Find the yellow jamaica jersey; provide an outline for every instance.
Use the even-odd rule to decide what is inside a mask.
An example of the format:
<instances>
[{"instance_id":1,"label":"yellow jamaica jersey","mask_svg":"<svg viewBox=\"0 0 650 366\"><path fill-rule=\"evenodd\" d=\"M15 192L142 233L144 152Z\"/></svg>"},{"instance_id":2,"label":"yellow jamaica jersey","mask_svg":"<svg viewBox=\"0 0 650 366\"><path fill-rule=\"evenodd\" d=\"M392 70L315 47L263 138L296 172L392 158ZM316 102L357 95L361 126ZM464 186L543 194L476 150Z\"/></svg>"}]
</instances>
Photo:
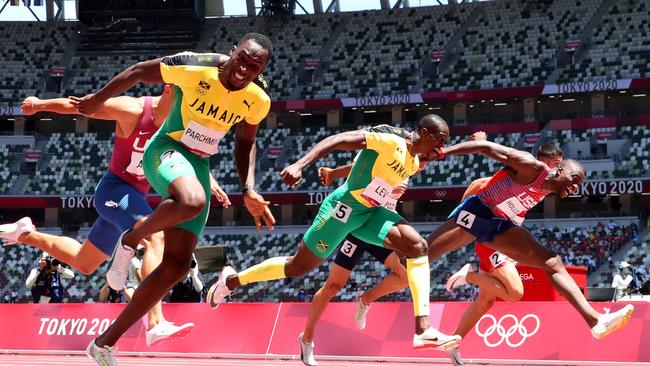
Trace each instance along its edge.
<instances>
[{"instance_id":1,"label":"yellow jamaica jersey","mask_svg":"<svg viewBox=\"0 0 650 366\"><path fill-rule=\"evenodd\" d=\"M351 195L361 203L368 207L381 206L389 199L393 188L401 184L409 177L415 174L419 167L419 159L408 151L406 138L410 135L403 129L385 125L380 125L366 129L366 149L362 150L354 163L351 171L346 182L347 188Z\"/></svg>"},{"instance_id":2,"label":"yellow jamaica jersey","mask_svg":"<svg viewBox=\"0 0 650 366\"><path fill-rule=\"evenodd\" d=\"M200 54L188 52L183 52L175 55L164 57L160 65L162 77L165 82L175 85L175 97L168 116L161 130L173 139L184 145L188 150L201 157L206 157L217 153L219 142L234 124L244 121L250 124L259 124L268 114L270 107L270 100L267 84L262 75L241 90L230 91L220 82L218 66L219 54Z\"/></svg>"}]
</instances>

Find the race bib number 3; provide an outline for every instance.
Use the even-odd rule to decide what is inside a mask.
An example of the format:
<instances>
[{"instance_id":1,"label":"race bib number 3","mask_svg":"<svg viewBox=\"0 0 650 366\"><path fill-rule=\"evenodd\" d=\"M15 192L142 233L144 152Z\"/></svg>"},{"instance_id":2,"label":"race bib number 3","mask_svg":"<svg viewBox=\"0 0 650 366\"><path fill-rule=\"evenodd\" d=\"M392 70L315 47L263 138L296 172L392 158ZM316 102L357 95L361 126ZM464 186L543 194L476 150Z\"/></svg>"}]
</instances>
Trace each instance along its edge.
<instances>
[{"instance_id":1,"label":"race bib number 3","mask_svg":"<svg viewBox=\"0 0 650 366\"><path fill-rule=\"evenodd\" d=\"M456 220L456 223L461 226L468 228L472 228L476 216L473 214L462 209Z\"/></svg>"},{"instance_id":2,"label":"race bib number 3","mask_svg":"<svg viewBox=\"0 0 650 366\"><path fill-rule=\"evenodd\" d=\"M332 213L332 217L346 224L352 212L352 208L346 205L341 202L338 202L333 212Z\"/></svg>"},{"instance_id":3,"label":"race bib number 3","mask_svg":"<svg viewBox=\"0 0 650 366\"><path fill-rule=\"evenodd\" d=\"M190 120L179 141L192 152L200 156L206 157L217 153L220 140L225 136L225 132L214 130L197 122Z\"/></svg>"},{"instance_id":4,"label":"race bib number 3","mask_svg":"<svg viewBox=\"0 0 650 366\"><path fill-rule=\"evenodd\" d=\"M380 178L376 176L368 185L364 190L361 195L365 199L373 206L383 206L392 191L392 186Z\"/></svg>"},{"instance_id":5,"label":"race bib number 3","mask_svg":"<svg viewBox=\"0 0 650 366\"><path fill-rule=\"evenodd\" d=\"M357 245L347 240L345 240L340 250L343 254L351 258L354 254L357 248Z\"/></svg>"},{"instance_id":6,"label":"race bib number 3","mask_svg":"<svg viewBox=\"0 0 650 366\"><path fill-rule=\"evenodd\" d=\"M131 160L129 165L126 169L127 172L139 178L145 177L144 176L143 166L142 163L143 153L135 151L131 153Z\"/></svg>"}]
</instances>

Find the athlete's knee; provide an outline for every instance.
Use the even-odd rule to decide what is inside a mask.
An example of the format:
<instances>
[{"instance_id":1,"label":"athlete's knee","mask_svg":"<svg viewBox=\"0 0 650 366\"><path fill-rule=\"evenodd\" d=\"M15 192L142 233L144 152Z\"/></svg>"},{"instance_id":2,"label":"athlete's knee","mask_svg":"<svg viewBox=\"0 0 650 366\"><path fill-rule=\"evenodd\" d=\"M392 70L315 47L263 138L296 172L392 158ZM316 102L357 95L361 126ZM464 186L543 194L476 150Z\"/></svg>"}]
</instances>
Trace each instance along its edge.
<instances>
[{"instance_id":1,"label":"athlete's knee","mask_svg":"<svg viewBox=\"0 0 650 366\"><path fill-rule=\"evenodd\" d=\"M328 281L323 285L323 294L326 296L330 298L335 296L341 291L345 284L344 283Z\"/></svg>"},{"instance_id":2,"label":"athlete's knee","mask_svg":"<svg viewBox=\"0 0 650 366\"><path fill-rule=\"evenodd\" d=\"M177 256L171 257L163 258L163 262L158 266L157 271L160 270L160 277L164 277L166 281L176 282L184 277L189 271L191 267L191 258L180 258Z\"/></svg>"},{"instance_id":3,"label":"athlete's knee","mask_svg":"<svg viewBox=\"0 0 650 366\"><path fill-rule=\"evenodd\" d=\"M304 275L312 270L312 266L303 263L299 263L296 261L290 259L287 263L285 267L285 277L299 277Z\"/></svg>"},{"instance_id":4,"label":"athlete's knee","mask_svg":"<svg viewBox=\"0 0 650 366\"><path fill-rule=\"evenodd\" d=\"M421 238L414 239L408 240L404 246L403 254L410 258L414 258L423 256L427 255L427 241Z\"/></svg>"},{"instance_id":5,"label":"athlete's knee","mask_svg":"<svg viewBox=\"0 0 650 366\"><path fill-rule=\"evenodd\" d=\"M545 260L543 269L548 273L556 273L561 271L565 268L562 260L560 256L559 255L555 255Z\"/></svg>"},{"instance_id":6,"label":"athlete's knee","mask_svg":"<svg viewBox=\"0 0 650 366\"><path fill-rule=\"evenodd\" d=\"M175 198L178 205L179 212L181 212L188 218L192 218L197 216L201 213L204 208L206 204L206 197L204 191L196 191L187 191Z\"/></svg>"},{"instance_id":7,"label":"athlete's knee","mask_svg":"<svg viewBox=\"0 0 650 366\"><path fill-rule=\"evenodd\" d=\"M90 275L94 273L98 267L96 264L92 263L80 263L79 265L75 266L76 269L84 275Z\"/></svg>"},{"instance_id":8,"label":"athlete's knee","mask_svg":"<svg viewBox=\"0 0 650 366\"><path fill-rule=\"evenodd\" d=\"M508 294L509 294L509 298L504 300L511 302L517 302L521 300L524 294L524 290L522 285L522 287L517 287L509 289Z\"/></svg>"}]
</instances>

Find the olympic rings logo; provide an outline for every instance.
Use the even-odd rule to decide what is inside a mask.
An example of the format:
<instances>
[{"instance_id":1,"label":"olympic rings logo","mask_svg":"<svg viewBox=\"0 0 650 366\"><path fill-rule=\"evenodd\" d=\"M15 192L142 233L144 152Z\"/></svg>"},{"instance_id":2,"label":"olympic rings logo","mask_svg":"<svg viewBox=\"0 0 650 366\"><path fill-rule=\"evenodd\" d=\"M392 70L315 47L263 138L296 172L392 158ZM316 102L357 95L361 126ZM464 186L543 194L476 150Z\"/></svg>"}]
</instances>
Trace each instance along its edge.
<instances>
[{"instance_id":1,"label":"olympic rings logo","mask_svg":"<svg viewBox=\"0 0 650 366\"><path fill-rule=\"evenodd\" d=\"M532 336L538 332L540 325L540 320L538 316L534 314L528 314L519 320L515 315L511 314L504 315L497 321L495 317L489 313L481 317L475 326L475 330L478 335L483 338L486 345L491 348L497 347L504 342L509 346L513 348L521 346L527 338ZM479 329L484 319L490 319L491 323L483 332ZM507 329L503 324L508 325L512 320L512 324ZM532 330L529 330L528 326L533 325ZM491 337L495 332L497 336ZM518 332L518 336L514 335ZM497 341L494 340L499 337Z\"/></svg>"}]
</instances>

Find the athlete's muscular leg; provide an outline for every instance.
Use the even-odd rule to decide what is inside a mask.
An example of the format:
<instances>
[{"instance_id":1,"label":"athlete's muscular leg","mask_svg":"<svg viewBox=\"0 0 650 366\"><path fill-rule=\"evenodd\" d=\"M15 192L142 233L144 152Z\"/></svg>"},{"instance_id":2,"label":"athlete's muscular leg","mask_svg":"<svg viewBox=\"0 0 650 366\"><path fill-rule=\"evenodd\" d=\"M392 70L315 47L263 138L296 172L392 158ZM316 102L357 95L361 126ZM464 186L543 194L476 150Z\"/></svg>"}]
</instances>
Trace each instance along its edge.
<instances>
[{"instance_id":1,"label":"athlete's muscular leg","mask_svg":"<svg viewBox=\"0 0 650 366\"><path fill-rule=\"evenodd\" d=\"M482 315L486 313L493 305L496 298L493 293L486 291L481 288L477 297L464 312L454 333L463 337L463 339L480 319Z\"/></svg>"},{"instance_id":2,"label":"athlete's muscular leg","mask_svg":"<svg viewBox=\"0 0 650 366\"><path fill-rule=\"evenodd\" d=\"M441 256L467 245L476 239L474 236L463 229L452 220L448 220L439 226L427 237L428 247L428 253L429 261L432 262Z\"/></svg>"},{"instance_id":3,"label":"athlete's muscular leg","mask_svg":"<svg viewBox=\"0 0 650 366\"><path fill-rule=\"evenodd\" d=\"M494 269L491 274L483 271L475 272L469 272L466 278L467 283L476 285L480 287L482 292L489 292L498 297L506 301L512 302L516 302L520 300L524 293L523 284L514 263L507 263L501 267Z\"/></svg>"},{"instance_id":4,"label":"athlete's muscular leg","mask_svg":"<svg viewBox=\"0 0 650 366\"><path fill-rule=\"evenodd\" d=\"M391 270L391 271L378 285L367 291L361 296L361 301L367 305L384 296L392 293L400 291L408 286L408 277L406 269L400 260L397 254L393 252L386 259L384 263L387 268Z\"/></svg>"},{"instance_id":5,"label":"athlete's muscular leg","mask_svg":"<svg viewBox=\"0 0 650 366\"><path fill-rule=\"evenodd\" d=\"M468 276L468 283L479 285L479 295L471 305L465 311L454 333L464 337L478 321L492 306L497 296L507 301L517 302L523 295L523 285L514 263L508 263L500 267L495 269L490 273L482 271L477 272L471 272L472 276ZM494 281L477 281L476 278L492 279Z\"/></svg>"},{"instance_id":6,"label":"athlete's muscular leg","mask_svg":"<svg viewBox=\"0 0 650 366\"><path fill-rule=\"evenodd\" d=\"M426 257L427 253L427 243L414 228L409 225L404 221L400 221L390 229L384 241L384 247L398 251L407 257L407 274L413 300L415 319L415 324L416 334L422 334L429 326L429 311L430 279L429 264Z\"/></svg>"},{"instance_id":7,"label":"athlete's muscular leg","mask_svg":"<svg viewBox=\"0 0 650 366\"><path fill-rule=\"evenodd\" d=\"M172 181L167 187L170 194L170 197L162 201L148 219L131 231L124 235L122 242L125 245L135 248L140 241L146 237L191 219L199 215L205 206L207 201L206 195L203 187L197 177L193 176L180 176Z\"/></svg>"},{"instance_id":8,"label":"athlete's muscular leg","mask_svg":"<svg viewBox=\"0 0 650 366\"><path fill-rule=\"evenodd\" d=\"M141 271L142 279L148 277L158 266L162 261L164 250L164 236L163 232L158 232L143 240L143 244L145 245L146 249L143 257L143 261ZM159 300L147 314L148 329L155 327L160 322L165 320L163 315L161 302ZM139 221L144 221L145 217Z\"/></svg>"},{"instance_id":9,"label":"athlete's muscular leg","mask_svg":"<svg viewBox=\"0 0 650 366\"><path fill-rule=\"evenodd\" d=\"M274 257L229 277L226 280L226 284L229 289L233 290L243 285L256 282L272 280L289 277L297 277L305 274L318 267L325 259L316 256L305 244L302 240L297 251L292 257ZM239 277L246 278L242 281Z\"/></svg>"},{"instance_id":10,"label":"athlete's muscular leg","mask_svg":"<svg viewBox=\"0 0 650 366\"><path fill-rule=\"evenodd\" d=\"M313 340L316 325L331 299L341 290L348 280L351 271L342 267L335 263L330 266L330 271L327 279L323 286L316 292L312 301L308 318L302 338L303 342L308 343Z\"/></svg>"},{"instance_id":11,"label":"athlete's muscular leg","mask_svg":"<svg viewBox=\"0 0 650 366\"><path fill-rule=\"evenodd\" d=\"M87 238L83 244L74 239L64 236L57 236L33 231L24 233L18 238L19 243L30 245L48 253L62 262L71 266L86 275L92 274L100 264L107 260L110 257L104 253L93 243Z\"/></svg>"},{"instance_id":12,"label":"athlete's muscular leg","mask_svg":"<svg viewBox=\"0 0 650 366\"><path fill-rule=\"evenodd\" d=\"M190 268L192 254L198 240L194 233L178 228L170 228L164 231L166 243L161 264L140 284L132 299L113 324L101 335L96 339L96 343L100 348L106 345L113 346L122 335L157 303L158 303L173 286L186 275Z\"/></svg>"},{"instance_id":13,"label":"athlete's muscular leg","mask_svg":"<svg viewBox=\"0 0 650 366\"><path fill-rule=\"evenodd\" d=\"M550 280L554 288L567 299L580 314L590 327L593 327L597 322L599 314L587 301L577 285L564 266L560 256L541 245L533 235L528 231L520 227L513 227L496 236L492 242L484 243L494 249L502 251L503 253L521 263L543 269Z\"/></svg>"}]
</instances>

